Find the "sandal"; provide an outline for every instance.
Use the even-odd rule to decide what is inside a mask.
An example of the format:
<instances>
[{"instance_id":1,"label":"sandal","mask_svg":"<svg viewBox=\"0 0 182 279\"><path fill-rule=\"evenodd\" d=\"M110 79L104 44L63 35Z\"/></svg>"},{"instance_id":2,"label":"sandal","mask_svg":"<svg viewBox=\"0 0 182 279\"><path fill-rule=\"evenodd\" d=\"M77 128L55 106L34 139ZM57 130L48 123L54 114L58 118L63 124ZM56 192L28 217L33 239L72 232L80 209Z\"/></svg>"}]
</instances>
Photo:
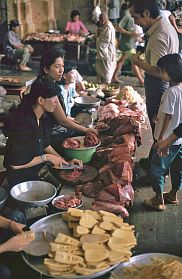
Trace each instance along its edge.
<instances>
[{"instance_id":1,"label":"sandal","mask_svg":"<svg viewBox=\"0 0 182 279\"><path fill-rule=\"evenodd\" d=\"M159 204L155 203L154 197L153 199L145 200L143 201L143 205L150 208L155 209L159 210L157 211L162 211L166 210L166 206L162 204Z\"/></svg>"},{"instance_id":2,"label":"sandal","mask_svg":"<svg viewBox=\"0 0 182 279\"><path fill-rule=\"evenodd\" d=\"M164 202L168 204L170 204L177 205L178 203L178 199L173 199L175 200L171 199L170 193L166 192L163 193Z\"/></svg>"}]
</instances>

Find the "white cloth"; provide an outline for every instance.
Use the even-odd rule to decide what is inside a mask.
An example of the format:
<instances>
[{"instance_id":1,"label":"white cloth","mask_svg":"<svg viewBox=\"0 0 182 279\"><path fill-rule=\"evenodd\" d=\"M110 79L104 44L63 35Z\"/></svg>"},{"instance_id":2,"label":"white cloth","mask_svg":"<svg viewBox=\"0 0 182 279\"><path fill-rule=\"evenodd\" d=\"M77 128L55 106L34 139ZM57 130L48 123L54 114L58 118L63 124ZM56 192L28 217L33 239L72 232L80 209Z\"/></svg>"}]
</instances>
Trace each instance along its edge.
<instances>
[{"instance_id":1,"label":"white cloth","mask_svg":"<svg viewBox=\"0 0 182 279\"><path fill-rule=\"evenodd\" d=\"M175 128L177 128L180 123L182 123L182 82L180 85L176 86L169 87L163 95L161 99L161 101L157 117L154 135L155 139L158 140L163 126L165 115L165 114L169 114L172 115L171 121L165 133L163 138L165 139L172 133ZM182 144L182 138L180 138L172 144L177 145Z\"/></svg>"},{"instance_id":2,"label":"white cloth","mask_svg":"<svg viewBox=\"0 0 182 279\"><path fill-rule=\"evenodd\" d=\"M92 12L92 20L97 23L99 19L100 13L101 15L101 10L99 6L96 6Z\"/></svg>"},{"instance_id":3,"label":"white cloth","mask_svg":"<svg viewBox=\"0 0 182 279\"><path fill-rule=\"evenodd\" d=\"M142 46L143 48L145 44L144 41L141 41L141 37L142 39L144 35L143 28L141 26L134 24L134 32L140 35L135 39L135 48L138 46Z\"/></svg>"},{"instance_id":4,"label":"white cloth","mask_svg":"<svg viewBox=\"0 0 182 279\"><path fill-rule=\"evenodd\" d=\"M170 22L169 17L171 14L172 13L168 10L160 10L160 16L164 18L169 24Z\"/></svg>"}]
</instances>

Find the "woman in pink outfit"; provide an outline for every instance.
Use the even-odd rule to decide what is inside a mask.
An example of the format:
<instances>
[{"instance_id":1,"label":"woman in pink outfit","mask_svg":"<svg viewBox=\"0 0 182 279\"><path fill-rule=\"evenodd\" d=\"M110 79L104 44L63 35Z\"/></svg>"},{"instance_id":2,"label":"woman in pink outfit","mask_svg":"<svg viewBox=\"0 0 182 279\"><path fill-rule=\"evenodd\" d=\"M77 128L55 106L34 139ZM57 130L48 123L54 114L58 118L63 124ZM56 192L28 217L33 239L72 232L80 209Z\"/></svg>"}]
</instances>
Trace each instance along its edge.
<instances>
[{"instance_id":1,"label":"woman in pink outfit","mask_svg":"<svg viewBox=\"0 0 182 279\"><path fill-rule=\"evenodd\" d=\"M80 12L76 10L73 10L71 13L71 20L68 21L65 28L65 33L71 33L83 35L87 33L88 33L88 29L85 26L81 20L80 22Z\"/></svg>"}]
</instances>

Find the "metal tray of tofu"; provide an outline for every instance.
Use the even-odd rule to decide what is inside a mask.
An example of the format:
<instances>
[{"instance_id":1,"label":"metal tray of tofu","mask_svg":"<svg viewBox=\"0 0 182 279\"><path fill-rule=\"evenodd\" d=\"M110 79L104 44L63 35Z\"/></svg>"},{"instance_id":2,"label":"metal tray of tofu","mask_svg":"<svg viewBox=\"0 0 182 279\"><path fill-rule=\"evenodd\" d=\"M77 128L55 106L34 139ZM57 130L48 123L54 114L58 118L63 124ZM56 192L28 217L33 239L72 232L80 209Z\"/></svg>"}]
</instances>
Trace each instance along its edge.
<instances>
[{"instance_id":1,"label":"metal tray of tofu","mask_svg":"<svg viewBox=\"0 0 182 279\"><path fill-rule=\"evenodd\" d=\"M38 272L42 275L47 276L50 278L65 279L71 278L72 279L89 279L98 277L105 274L109 272L118 266L120 264L116 264L102 271L91 274L87 276L83 276L75 275L75 273L72 277L70 274L68 278L68 276L51 276L48 272L43 262L44 262L44 257L38 257L32 256L22 251L22 255L24 262L34 270ZM63 213L57 213L43 218L31 225L30 229L31 229L36 232L40 231L44 231L47 233L56 237L59 232L65 233L70 235L70 231L67 225L62 219L61 214Z\"/></svg>"}]
</instances>

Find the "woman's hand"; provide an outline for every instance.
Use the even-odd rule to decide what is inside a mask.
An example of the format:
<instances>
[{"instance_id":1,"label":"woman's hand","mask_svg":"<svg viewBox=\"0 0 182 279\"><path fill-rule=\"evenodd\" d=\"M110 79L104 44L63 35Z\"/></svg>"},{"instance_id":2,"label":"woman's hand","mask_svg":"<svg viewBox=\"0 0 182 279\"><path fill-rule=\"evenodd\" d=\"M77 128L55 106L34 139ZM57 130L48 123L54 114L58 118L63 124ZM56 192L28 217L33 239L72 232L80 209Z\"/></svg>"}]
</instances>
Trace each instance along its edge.
<instances>
[{"instance_id":1,"label":"woman's hand","mask_svg":"<svg viewBox=\"0 0 182 279\"><path fill-rule=\"evenodd\" d=\"M86 133L96 133L94 134L98 135L98 131L96 129L92 128L87 128Z\"/></svg>"},{"instance_id":2,"label":"woman's hand","mask_svg":"<svg viewBox=\"0 0 182 279\"><path fill-rule=\"evenodd\" d=\"M68 163L64 158L56 156L57 155L47 154L46 153L47 160L52 163L54 168L61 168L63 164L68 164Z\"/></svg>"},{"instance_id":3,"label":"woman's hand","mask_svg":"<svg viewBox=\"0 0 182 279\"><path fill-rule=\"evenodd\" d=\"M19 234L11 238L7 241L1 245L0 246L0 250L1 254L3 252L11 251L18 252L24 249L29 245L32 240L32 236L31 234L23 233L21 234Z\"/></svg>"},{"instance_id":4,"label":"woman's hand","mask_svg":"<svg viewBox=\"0 0 182 279\"><path fill-rule=\"evenodd\" d=\"M77 165L82 168L83 168L83 162L81 160L75 159L73 159L69 161L70 164Z\"/></svg>"},{"instance_id":5,"label":"woman's hand","mask_svg":"<svg viewBox=\"0 0 182 279\"><path fill-rule=\"evenodd\" d=\"M19 223L18 223L14 221L10 221L9 224L9 229L17 234L19 234L23 233L23 228L27 225Z\"/></svg>"}]
</instances>

